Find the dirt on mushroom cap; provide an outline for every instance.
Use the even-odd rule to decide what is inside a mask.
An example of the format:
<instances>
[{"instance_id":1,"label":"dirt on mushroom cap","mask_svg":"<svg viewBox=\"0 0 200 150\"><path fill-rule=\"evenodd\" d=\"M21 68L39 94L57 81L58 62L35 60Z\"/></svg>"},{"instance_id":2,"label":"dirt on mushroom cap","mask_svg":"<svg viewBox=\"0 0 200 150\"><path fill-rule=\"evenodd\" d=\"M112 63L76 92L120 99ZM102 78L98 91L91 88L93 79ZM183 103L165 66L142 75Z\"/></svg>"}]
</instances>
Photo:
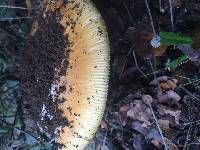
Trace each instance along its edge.
<instances>
[{"instance_id":1,"label":"dirt on mushroom cap","mask_svg":"<svg viewBox=\"0 0 200 150\"><path fill-rule=\"evenodd\" d=\"M58 95L66 90L64 86L59 88L57 85L60 76L65 76L67 67L69 63L67 59L69 51L66 50L69 45L69 42L66 36L63 35L64 31L63 27L59 24L60 18L61 20L60 13L57 11L50 13L44 13L41 11L38 17L37 24L37 28L32 36L29 37L27 45L23 53L22 68L21 66L22 85L23 97L27 99L28 103L26 107L28 108L33 120L37 123L39 133L44 134L48 139L52 140L56 140L56 136L58 136L58 129L69 125L68 119L63 117L63 112L58 109L58 104L63 102L65 99L59 99L57 95Z\"/></svg>"}]
</instances>

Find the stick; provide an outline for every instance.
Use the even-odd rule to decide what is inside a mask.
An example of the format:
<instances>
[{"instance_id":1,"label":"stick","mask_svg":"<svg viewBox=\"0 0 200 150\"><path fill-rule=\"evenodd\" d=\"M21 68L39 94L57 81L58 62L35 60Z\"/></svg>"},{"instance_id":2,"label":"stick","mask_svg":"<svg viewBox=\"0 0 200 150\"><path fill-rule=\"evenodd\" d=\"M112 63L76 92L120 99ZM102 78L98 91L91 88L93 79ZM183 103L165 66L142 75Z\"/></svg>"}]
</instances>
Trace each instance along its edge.
<instances>
[{"instance_id":1,"label":"stick","mask_svg":"<svg viewBox=\"0 0 200 150\"><path fill-rule=\"evenodd\" d=\"M153 30L154 35L156 35L156 33L154 25L153 20L149 6L148 2L149 1L145 0L145 2L148 12L150 18L152 30Z\"/></svg>"},{"instance_id":2,"label":"stick","mask_svg":"<svg viewBox=\"0 0 200 150\"><path fill-rule=\"evenodd\" d=\"M173 7L172 0L169 0L170 13L171 19L171 25L173 31L174 29L174 20L173 11Z\"/></svg>"},{"instance_id":3,"label":"stick","mask_svg":"<svg viewBox=\"0 0 200 150\"><path fill-rule=\"evenodd\" d=\"M168 150L168 147L166 143L165 144L165 139L163 135L163 133L160 127L157 119L154 112L151 104L149 100L147 99L151 112L156 123L156 125L158 129L158 130L163 142L165 150Z\"/></svg>"},{"instance_id":4,"label":"stick","mask_svg":"<svg viewBox=\"0 0 200 150\"><path fill-rule=\"evenodd\" d=\"M0 18L0 21L15 20L26 19L32 19L32 17L14 17L16 18L12 17L14 18L11 17L9 18Z\"/></svg>"},{"instance_id":5,"label":"stick","mask_svg":"<svg viewBox=\"0 0 200 150\"><path fill-rule=\"evenodd\" d=\"M37 8L28 8L22 7L12 6L4 5L0 5L0 8L4 8L17 9L27 10L28 9L39 9Z\"/></svg>"}]
</instances>

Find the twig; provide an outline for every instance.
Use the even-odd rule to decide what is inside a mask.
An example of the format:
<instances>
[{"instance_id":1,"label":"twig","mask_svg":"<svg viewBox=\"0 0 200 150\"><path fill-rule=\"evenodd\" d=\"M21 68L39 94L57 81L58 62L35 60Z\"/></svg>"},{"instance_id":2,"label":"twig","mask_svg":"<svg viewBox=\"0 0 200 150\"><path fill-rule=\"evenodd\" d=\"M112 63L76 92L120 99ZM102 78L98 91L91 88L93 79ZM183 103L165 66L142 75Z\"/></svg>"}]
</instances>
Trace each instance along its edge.
<instances>
[{"instance_id":1,"label":"twig","mask_svg":"<svg viewBox=\"0 0 200 150\"><path fill-rule=\"evenodd\" d=\"M135 51L132 46L132 51L134 59L134 60L136 67L141 74L147 79L147 77L145 73L141 70L138 64L137 59L135 53Z\"/></svg>"},{"instance_id":2,"label":"twig","mask_svg":"<svg viewBox=\"0 0 200 150\"><path fill-rule=\"evenodd\" d=\"M123 124L122 119L120 114L119 117L119 118L121 130L122 134L121 135L123 139L124 133L123 128Z\"/></svg>"},{"instance_id":3,"label":"twig","mask_svg":"<svg viewBox=\"0 0 200 150\"><path fill-rule=\"evenodd\" d=\"M179 88L182 87L192 84L193 84L197 87L195 88L199 88L200 89L199 85L198 84L200 81L200 79L195 79L184 76L178 75L174 75L177 77L183 78L188 80L189 82L184 84L180 84L179 87Z\"/></svg>"},{"instance_id":4,"label":"twig","mask_svg":"<svg viewBox=\"0 0 200 150\"><path fill-rule=\"evenodd\" d=\"M187 147L188 147L188 150L190 146L193 145L200 145L200 143L196 142L192 142L194 143L189 143Z\"/></svg>"},{"instance_id":5,"label":"twig","mask_svg":"<svg viewBox=\"0 0 200 150\"><path fill-rule=\"evenodd\" d=\"M193 95L195 94L193 94L183 87L180 88L183 90L192 97L197 100L200 101L200 99L197 97Z\"/></svg>"},{"instance_id":6,"label":"twig","mask_svg":"<svg viewBox=\"0 0 200 150\"><path fill-rule=\"evenodd\" d=\"M26 19L32 19L34 17L17 17L13 18L15 17L11 17L9 18L0 18L0 21L15 20Z\"/></svg>"},{"instance_id":7,"label":"twig","mask_svg":"<svg viewBox=\"0 0 200 150\"><path fill-rule=\"evenodd\" d=\"M174 76L186 79L195 81L197 79L193 79L185 76L179 75L174 75Z\"/></svg>"},{"instance_id":8,"label":"twig","mask_svg":"<svg viewBox=\"0 0 200 150\"><path fill-rule=\"evenodd\" d=\"M130 54L132 49L130 49L126 57L125 61L123 65L122 70L120 74L119 78L120 80L122 76L127 62L128 61L128 57Z\"/></svg>"},{"instance_id":9,"label":"twig","mask_svg":"<svg viewBox=\"0 0 200 150\"><path fill-rule=\"evenodd\" d=\"M138 70L142 75L143 76L147 79L147 77L145 73L141 70L138 64L138 63L135 53L134 46L133 44L127 55L128 58L129 54L130 56L131 50L134 58L134 60L136 67ZM123 72L127 61L127 57L125 60L125 62L123 66L122 71L121 71L119 79L121 79Z\"/></svg>"},{"instance_id":10,"label":"twig","mask_svg":"<svg viewBox=\"0 0 200 150\"><path fill-rule=\"evenodd\" d=\"M11 127L23 133L32 137L38 141L40 141L40 139L29 133L21 129L15 127Z\"/></svg>"},{"instance_id":11,"label":"twig","mask_svg":"<svg viewBox=\"0 0 200 150\"><path fill-rule=\"evenodd\" d=\"M4 5L0 5L0 8L4 8L17 9L27 10L28 9L38 9L36 8L28 8L22 7L12 6Z\"/></svg>"},{"instance_id":12,"label":"twig","mask_svg":"<svg viewBox=\"0 0 200 150\"><path fill-rule=\"evenodd\" d=\"M162 11L162 0L159 0L159 7L161 13Z\"/></svg>"},{"instance_id":13,"label":"twig","mask_svg":"<svg viewBox=\"0 0 200 150\"><path fill-rule=\"evenodd\" d=\"M169 0L169 5L170 11L171 21L171 25L173 31L174 29L174 20L173 11L173 7L172 0Z\"/></svg>"},{"instance_id":14,"label":"twig","mask_svg":"<svg viewBox=\"0 0 200 150\"><path fill-rule=\"evenodd\" d=\"M148 12L150 18L151 24L151 25L154 35L156 35L156 33L154 25L153 20L150 9L149 5L147 0L145 0L145 2Z\"/></svg>"},{"instance_id":15,"label":"twig","mask_svg":"<svg viewBox=\"0 0 200 150\"><path fill-rule=\"evenodd\" d=\"M163 133L160 127L157 119L154 112L151 104L149 100L147 98L147 101L149 105L151 112L155 121L157 127L160 135L162 139L164 146L165 150L168 150L168 147L165 141L165 139L163 135Z\"/></svg>"},{"instance_id":16,"label":"twig","mask_svg":"<svg viewBox=\"0 0 200 150\"><path fill-rule=\"evenodd\" d=\"M7 92L16 88L20 85L19 84L18 82L15 86L11 87L6 90L1 92L0 95L7 93Z\"/></svg>"},{"instance_id":17,"label":"twig","mask_svg":"<svg viewBox=\"0 0 200 150\"><path fill-rule=\"evenodd\" d=\"M104 136L102 145L105 146L106 143L107 133L108 135L107 131L108 133L107 129L106 132Z\"/></svg>"},{"instance_id":18,"label":"twig","mask_svg":"<svg viewBox=\"0 0 200 150\"><path fill-rule=\"evenodd\" d=\"M148 73L145 75L149 76L153 74L155 74L166 71L168 69L166 68L162 69L161 69L151 72L152 73Z\"/></svg>"},{"instance_id":19,"label":"twig","mask_svg":"<svg viewBox=\"0 0 200 150\"><path fill-rule=\"evenodd\" d=\"M195 121L186 123L180 124L179 125L183 126L187 126L191 124L199 124L200 122L200 120Z\"/></svg>"},{"instance_id":20,"label":"twig","mask_svg":"<svg viewBox=\"0 0 200 150\"><path fill-rule=\"evenodd\" d=\"M134 21L132 16L124 0L123 2L124 6L127 12L130 19L132 23L133 25L134 23Z\"/></svg>"},{"instance_id":21,"label":"twig","mask_svg":"<svg viewBox=\"0 0 200 150\"><path fill-rule=\"evenodd\" d=\"M157 79L157 77L152 64L151 59L147 59L147 60L150 65L151 69L153 73L154 79L155 80L158 87L161 92L162 90L159 83Z\"/></svg>"},{"instance_id":22,"label":"twig","mask_svg":"<svg viewBox=\"0 0 200 150\"><path fill-rule=\"evenodd\" d=\"M12 116L0 116L0 119L11 118L16 116L14 115Z\"/></svg>"},{"instance_id":23,"label":"twig","mask_svg":"<svg viewBox=\"0 0 200 150\"><path fill-rule=\"evenodd\" d=\"M188 83L182 84L180 84L178 88L180 88L191 84L200 82L200 79L199 79L192 81Z\"/></svg>"},{"instance_id":24,"label":"twig","mask_svg":"<svg viewBox=\"0 0 200 150\"><path fill-rule=\"evenodd\" d=\"M183 149L184 150L186 150L188 145L188 141L190 140L190 131L192 127L192 124L190 124L190 126L188 130L187 135Z\"/></svg>"}]
</instances>

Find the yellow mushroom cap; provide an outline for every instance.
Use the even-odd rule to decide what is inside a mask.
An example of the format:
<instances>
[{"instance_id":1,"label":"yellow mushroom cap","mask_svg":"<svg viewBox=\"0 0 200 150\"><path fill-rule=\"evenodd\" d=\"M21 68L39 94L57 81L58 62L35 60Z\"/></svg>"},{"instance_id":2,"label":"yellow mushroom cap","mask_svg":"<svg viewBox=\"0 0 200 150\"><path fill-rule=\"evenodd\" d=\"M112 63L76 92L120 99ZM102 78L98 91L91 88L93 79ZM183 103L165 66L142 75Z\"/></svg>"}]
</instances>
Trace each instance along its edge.
<instances>
[{"instance_id":1,"label":"yellow mushroom cap","mask_svg":"<svg viewBox=\"0 0 200 150\"><path fill-rule=\"evenodd\" d=\"M45 9L44 13L49 12L59 11L61 15L60 23L65 30L64 36L66 35L70 44L68 48L70 51L68 61L70 62L65 76L60 77L58 85L66 85L66 91L59 94L59 98L67 100L57 106L65 113L63 113L70 123L70 126L65 126L59 134L60 134L57 142L66 146L61 149L68 149L66 150L83 149L88 144L95 134L103 115L107 98L109 69L109 55L110 55L108 38L105 25L100 14L90 0L66 0L68 1L62 0L51 1L45 0L44 5Z\"/></svg>"}]
</instances>

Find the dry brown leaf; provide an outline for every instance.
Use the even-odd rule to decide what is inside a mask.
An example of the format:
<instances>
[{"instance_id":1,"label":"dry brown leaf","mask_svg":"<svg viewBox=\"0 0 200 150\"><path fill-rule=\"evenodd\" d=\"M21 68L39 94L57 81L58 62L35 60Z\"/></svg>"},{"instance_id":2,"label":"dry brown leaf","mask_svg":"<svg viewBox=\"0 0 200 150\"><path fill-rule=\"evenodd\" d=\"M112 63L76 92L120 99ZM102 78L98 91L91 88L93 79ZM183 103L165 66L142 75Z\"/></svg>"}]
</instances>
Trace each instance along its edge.
<instances>
[{"instance_id":1,"label":"dry brown leaf","mask_svg":"<svg viewBox=\"0 0 200 150\"><path fill-rule=\"evenodd\" d=\"M125 113L130 109L130 105L125 105L121 107L120 108L120 112Z\"/></svg>"},{"instance_id":2,"label":"dry brown leaf","mask_svg":"<svg viewBox=\"0 0 200 150\"><path fill-rule=\"evenodd\" d=\"M178 105L178 101L180 101L181 97L174 91L171 90L166 92L161 92L157 93L157 97L156 95L157 99L157 101L160 103L172 103L173 102Z\"/></svg>"},{"instance_id":3,"label":"dry brown leaf","mask_svg":"<svg viewBox=\"0 0 200 150\"><path fill-rule=\"evenodd\" d=\"M177 102L182 98L175 92L171 90L167 92L168 94L168 98L171 99L175 100Z\"/></svg>"},{"instance_id":4,"label":"dry brown leaf","mask_svg":"<svg viewBox=\"0 0 200 150\"><path fill-rule=\"evenodd\" d=\"M150 120L152 120L152 116L150 108L141 100L135 100L134 102L134 106L127 112L127 116L134 120L136 120L146 123L147 125L151 125Z\"/></svg>"},{"instance_id":5,"label":"dry brown leaf","mask_svg":"<svg viewBox=\"0 0 200 150\"><path fill-rule=\"evenodd\" d=\"M143 95L142 98L143 102L147 105L149 106L150 105L148 104L153 102L153 98L149 95Z\"/></svg>"},{"instance_id":6,"label":"dry brown leaf","mask_svg":"<svg viewBox=\"0 0 200 150\"><path fill-rule=\"evenodd\" d=\"M179 110L174 110L176 111L170 110L165 110L166 115L167 114L171 114L170 115L175 117L175 121L178 125L179 123L179 122L181 111Z\"/></svg>"},{"instance_id":7,"label":"dry brown leaf","mask_svg":"<svg viewBox=\"0 0 200 150\"><path fill-rule=\"evenodd\" d=\"M171 128L170 128L169 124L170 124L169 120L165 120L159 119L158 121L161 129L163 130L166 135L166 137L171 138L175 136L175 133L173 129Z\"/></svg>"},{"instance_id":8,"label":"dry brown leaf","mask_svg":"<svg viewBox=\"0 0 200 150\"><path fill-rule=\"evenodd\" d=\"M141 123L140 121L133 121L132 124L131 128L145 136L147 134L148 126L147 127L145 123Z\"/></svg>"},{"instance_id":9,"label":"dry brown leaf","mask_svg":"<svg viewBox=\"0 0 200 150\"><path fill-rule=\"evenodd\" d=\"M162 45L156 48L153 48L152 51L153 55L156 56L160 56L166 51L167 47L168 46Z\"/></svg>"},{"instance_id":10,"label":"dry brown leaf","mask_svg":"<svg viewBox=\"0 0 200 150\"><path fill-rule=\"evenodd\" d=\"M169 128L169 120L165 120L159 119L158 121L161 128L161 129L165 130Z\"/></svg>"},{"instance_id":11,"label":"dry brown leaf","mask_svg":"<svg viewBox=\"0 0 200 150\"><path fill-rule=\"evenodd\" d=\"M162 139L157 129L153 128L152 128L148 130L148 134L146 136L147 139L151 141L151 143L159 149L161 149L163 144Z\"/></svg>"},{"instance_id":12,"label":"dry brown leaf","mask_svg":"<svg viewBox=\"0 0 200 150\"><path fill-rule=\"evenodd\" d=\"M168 139L166 138L165 138L165 142L167 145L168 146L168 150L179 150L177 146L172 142Z\"/></svg>"},{"instance_id":13,"label":"dry brown leaf","mask_svg":"<svg viewBox=\"0 0 200 150\"><path fill-rule=\"evenodd\" d=\"M174 117L176 125L177 124L179 124L179 122L181 111L176 109L169 108L165 106L161 105L159 105L158 109L159 107L158 111L160 115L163 115L168 114Z\"/></svg>"},{"instance_id":14,"label":"dry brown leaf","mask_svg":"<svg viewBox=\"0 0 200 150\"><path fill-rule=\"evenodd\" d=\"M144 148L142 147L144 147L142 143L143 143L143 136L140 134L136 134L136 135L133 139L133 148L136 150L144 150Z\"/></svg>"},{"instance_id":15,"label":"dry brown leaf","mask_svg":"<svg viewBox=\"0 0 200 150\"><path fill-rule=\"evenodd\" d=\"M160 140L153 139L151 142L153 145L160 149L162 148L162 143L161 145L162 141Z\"/></svg>"},{"instance_id":16,"label":"dry brown leaf","mask_svg":"<svg viewBox=\"0 0 200 150\"><path fill-rule=\"evenodd\" d=\"M102 129L108 129L108 125L103 119L100 125Z\"/></svg>"}]
</instances>

